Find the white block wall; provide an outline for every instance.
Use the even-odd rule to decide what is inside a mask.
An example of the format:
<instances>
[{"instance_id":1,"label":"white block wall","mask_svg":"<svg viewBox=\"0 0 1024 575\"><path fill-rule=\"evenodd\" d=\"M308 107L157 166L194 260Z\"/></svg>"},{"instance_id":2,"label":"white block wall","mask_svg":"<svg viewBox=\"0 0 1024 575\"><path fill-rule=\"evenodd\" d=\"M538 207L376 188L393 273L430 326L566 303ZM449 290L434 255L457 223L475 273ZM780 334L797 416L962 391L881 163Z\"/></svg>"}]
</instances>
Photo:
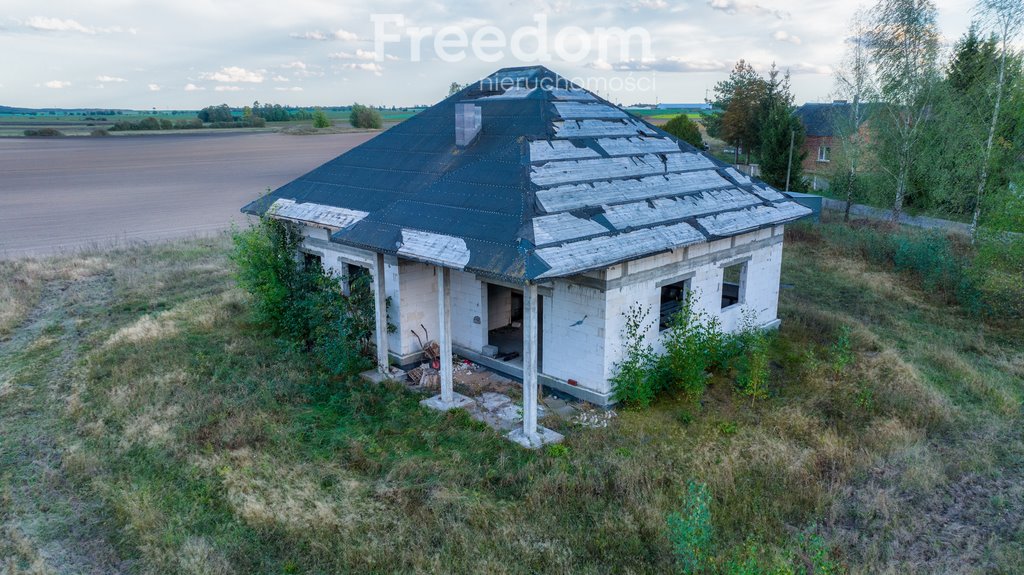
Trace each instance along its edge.
<instances>
[{"instance_id":1,"label":"white block wall","mask_svg":"<svg viewBox=\"0 0 1024 575\"><path fill-rule=\"evenodd\" d=\"M617 372L616 364L622 360L624 348L622 336L625 325L625 314L632 305L639 303L649 309L647 339L659 353L664 350L658 330L661 291L659 286L689 277L695 308L719 319L725 332L734 332L742 327L744 314L751 313L755 324L761 326L768 325L777 320L777 313L782 254L782 242L746 250L751 243L772 238L774 232L770 228L732 238L691 246L687 249L630 262L622 286L606 291L606 330L609 336L603 360L603 374L606 382ZM721 309L721 296L724 268L741 261L747 261L746 279L740 304ZM662 274L631 283L628 279L643 271L653 270L671 264L681 264ZM774 233L780 237L783 232L782 226L778 226ZM684 262L702 258L690 267ZM610 385L603 390L596 391L610 392Z\"/></svg>"},{"instance_id":2,"label":"white block wall","mask_svg":"<svg viewBox=\"0 0 1024 575\"><path fill-rule=\"evenodd\" d=\"M424 338L422 326L427 328L429 338L436 341L439 335L437 278L434 266L406 260L399 260L399 273L398 282L400 298L400 311L397 322L393 321L398 327L400 344L391 350L403 356L420 352L419 343L413 335L412 330L419 334L420 338Z\"/></svg>"},{"instance_id":3,"label":"white block wall","mask_svg":"<svg viewBox=\"0 0 1024 575\"><path fill-rule=\"evenodd\" d=\"M624 313L637 302L649 309L647 339L659 351L663 350L657 327L660 308L661 285L689 277L697 309L719 318L725 331L741 329L745 313L751 313L758 326L776 322L781 270L783 226L779 226L731 238L692 246L686 249L637 260L586 275L596 279L619 282L617 286L604 291L559 278L550 282L550 295L543 295L542 374L564 381L575 380L579 386L600 394L611 394L610 382L623 353ZM433 340L438 337L437 282L434 266L386 256L385 261L385 290L392 299L391 320L398 330L388 338L391 353L406 356L421 351L411 329L422 334L421 323L427 327ZM486 343L488 328L506 324L510 294L505 288L497 291L502 300L489 303L487 284L469 273L451 270L452 337L455 345L479 352ZM303 250L321 255L325 268L339 270L341 263L364 266L373 271L375 256L370 252L327 243L326 231L308 227ZM739 261L748 262L741 303L721 310L721 291L724 268Z\"/></svg>"},{"instance_id":4,"label":"white block wall","mask_svg":"<svg viewBox=\"0 0 1024 575\"><path fill-rule=\"evenodd\" d=\"M475 351L479 352L487 342L487 325L484 311L487 305L487 299L486 294L487 284L479 281L473 274L456 270L451 270L451 297L453 344Z\"/></svg>"},{"instance_id":5,"label":"white block wall","mask_svg":"<svg viewBox=\"0 0 1024 575\"><path fill-rule=\"evenodd\" d=\"M542 373L561 380L575 379L579 386L598 391L607 386L603 366L603 361L606 342L606 314L605 294L599 290L574 284L564 280L555 280L552 286L552 297L544 297L544 324Z\"/></svg>"}]
</instances>

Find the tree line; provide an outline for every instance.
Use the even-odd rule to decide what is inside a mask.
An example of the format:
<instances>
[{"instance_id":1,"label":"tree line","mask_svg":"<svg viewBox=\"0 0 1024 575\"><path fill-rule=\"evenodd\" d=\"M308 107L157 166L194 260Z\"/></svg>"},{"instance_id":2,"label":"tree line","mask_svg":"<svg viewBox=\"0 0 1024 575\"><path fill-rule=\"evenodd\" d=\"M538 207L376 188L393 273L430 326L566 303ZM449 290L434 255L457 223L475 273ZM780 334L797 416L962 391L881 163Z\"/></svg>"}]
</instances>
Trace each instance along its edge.
<instances>
[{"instance_id":1,"label":"tree line","mask_svg":"<svg viewBox=\"0 0 1024 575\"><path fill-rule=\"evenodd\" d=\"M830 160L832 193L851 201L891 206L894 222L908 206L970 219L975 235L980 221L1005 219L1005 206L1019 204L1024 174L1024 56L1013 48L1024 27L1024 4L1018 0L979 0L975 10L977 18L946 55L941 48L937 8L932 0L880 0L869 9L861 9L850 22L846 54L836 71L834 97L846 103L831 115L834 152ZM805 188L802 170L805 129L796 114L788 74L773 66L762 76L747 62L740 59L726 80L716 83L711 101L716 111L701 120L710 136L720 138L732 147L733 161L758 162L762 179L775 187L799 191Z\"/></svg>"},{"instance_id":2,"label":"tree line","mask_svg":"<svg viewBox=\"0 0 1024 575\"><path fill-rule=\"evenodd\" d=\"M702 119L709 135L723 140L733 147L734 163L739 163L741 153L749 164L756 158L759 164L761 178L768 183L781 189L800 191L806 188L802 173L803 149L806 130L795 114L794 97L791 90L789 71L783 72L773 63L765 76L760 75L751 64L741 59L735 66L727 79L716 83L712 102L716 111Z\"/></svg>"}]
</instances>

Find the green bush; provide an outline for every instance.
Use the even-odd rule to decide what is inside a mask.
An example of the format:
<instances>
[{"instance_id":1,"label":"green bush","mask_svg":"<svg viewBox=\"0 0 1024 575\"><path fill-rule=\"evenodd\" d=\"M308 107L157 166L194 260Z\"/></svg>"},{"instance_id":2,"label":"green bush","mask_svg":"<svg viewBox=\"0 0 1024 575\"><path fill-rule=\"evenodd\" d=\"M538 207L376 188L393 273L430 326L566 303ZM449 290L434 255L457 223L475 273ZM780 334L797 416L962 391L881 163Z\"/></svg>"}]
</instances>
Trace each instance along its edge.
<instances>
[{"instance_id":1,"label":"green bush","mask_svg":"<svg viewBox=\"0 0 1024 575\"><path fill-rule=\"evenodd\" d=\"M737 342L736 346L737 350L735 361L737 373L736 380L736 386L739 391L753 400L768 398L769 368L769 359L768 355L769 341L769 332L754 323L753 316L745 316L743 329L737 334L730 336L733 341Z\"/></svg>"},{"instance_id":2,"label":"green bush","mask_svg":"<svg viewBox=\"0 0 1024 575\"><path fill-rule=\"evenodd\" d=\"M65 136L62 132L56 129L52 128L42 128L38 129L28 129L23 131L24 135L30 137L44 137Z\"/></svg>"},{"instance_id":3,"label":"green bush","mask_svg":"<svg viewBox=\"0 0 1024 575\"><path fill-rule=\"evenodd\" d=\"M353 127L365 129L380 129L383 124L383 120L381 114L375 109L357 103L352 106L350 114L350 122Z\"/></svg>"},{"instance_id":4,"label":"green bush","mask_svg":"<svg viewBox=\"0 0 1024 575\"><path fill-rule=\"evenodd\" d=\"M647 343L645 335L649 325L650 309L634 303L625 314L625 325L622 335L624 346L624 359L616 365L616 373L611 379L614 395L617 401L629 405L648 406L659 390L653 372L656 356L651 345Z\"/></svg>"},{"instance_id":5,"label":"green bush","mask_svg":"<svg viewBox=\"0 0 1024 575\"><path fill-rule=\"evenodd\" d=\"M713 538L714 534L710 511L710 492L705 484L690 481L687 486L687 491L682 502L682 509L669 515L667 520L669 536L675 557L682 573L687 574L706 572L714 560Z\"/></svg>"},{"instance_id":6,"label":"green bush","mask_svg":"<svg viewBox=\"0 0 1024 575\"><path fill-rule=\"evenodd\" d=\"M326 113L322 109L318 108L313 112L312 118L313 122L313 128L326 128L331 127L332 124Z\"/></svg>"},{"instance_id":7,"label":"green bush","mask_svg":"<svg viewBox=\"0 0 1024 575\"><path fill-rule=\"evenodd\" d=\"M680 114L669 120L662 128L665 131L679 139L688 143L698 149L703 149L703 141L697 124L685 114Z\"/></svg>"},{"instance_id":8,"label":"green bush","mask_svg":"<svg viewBox=\"0 0 1024 575\"><path fill-rule=\"evenodd\" d=\"M252 310L255 319L275 335L293 343L310 352L319 363L335 375L349 375L370 368L375 320L374 304L368 275L356 276L350 287L350 295L345 296L337 278L327 274L317 262L301 266L294 257L302 235L290 224L264 217L250 229L233 233L234 247L232 258L237 268L237 281L243 289L252 295Z\"/></svg>"},{"instance_id":9,"label":"green bush","mask_svg":"<svg viewBox=\"0 0 1024 575\"><path fill-rule=\"evenodd\" d=\"M664 381L664 386L683 391L691 401L699 401L705 390L709 370L720 359L723 341L723 337L718 319L694 310L692 293L687 293L680 310L672 317L665 335L665 354L660 357L657 363L658 378Z\"/></svg>"}]
</instances>

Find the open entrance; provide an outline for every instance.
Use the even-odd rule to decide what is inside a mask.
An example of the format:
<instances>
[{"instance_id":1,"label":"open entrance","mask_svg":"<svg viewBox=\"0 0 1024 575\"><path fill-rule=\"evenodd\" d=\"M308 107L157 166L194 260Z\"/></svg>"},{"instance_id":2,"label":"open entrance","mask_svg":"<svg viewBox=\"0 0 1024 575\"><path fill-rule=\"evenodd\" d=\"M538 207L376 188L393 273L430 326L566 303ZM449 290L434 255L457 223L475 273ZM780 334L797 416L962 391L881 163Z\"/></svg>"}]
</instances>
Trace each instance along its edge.
<instances>
[{"instance_id":1,"label":"open entrance","mask_svg":"<svg viewBox=\"0 0 1024 575\"><path fill-rule=\"evenodd\" d=\"M524 306L523 291L500 285L487 284L487 310L488 344L498 349L495 359L518 367L522 367L523 353L523 326ZM543 339L543 296L538 300L538 369L541 368L542 357L541 352Z\"/></svg>"}]
</instances>

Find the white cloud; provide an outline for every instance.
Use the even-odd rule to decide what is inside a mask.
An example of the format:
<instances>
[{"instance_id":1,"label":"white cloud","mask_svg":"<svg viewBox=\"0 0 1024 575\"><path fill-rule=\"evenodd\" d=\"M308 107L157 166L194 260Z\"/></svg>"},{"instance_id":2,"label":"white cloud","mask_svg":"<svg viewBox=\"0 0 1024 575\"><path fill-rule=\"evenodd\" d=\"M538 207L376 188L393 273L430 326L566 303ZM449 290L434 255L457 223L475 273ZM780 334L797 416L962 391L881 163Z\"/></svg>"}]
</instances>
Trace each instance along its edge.
<instances>
[{"instance_id":1,"label":"white cloud","mask_svg":"<svg viewBox=\"0 0 1024 575\"><path fill-rule=\"evenodd\" d=\"M218 92L233 92L240 91L243 89L238 86L228 85L219 85L214 87L214 90Z\"/></svg>"},{"instance_id":2,"label":"white cloud","mask_svg":"<svg viewBox=\"0 0 1024 575\"><path fill-rule=\"evenodd\" d=\"M96 29L87 27L72 19L67 19L51 18L36 16L25 21L24 25L33 30L51 32L77 32L87 34L96 34Z\"/></svg>"},{"instance_id":3,"label":"white cloud","mask_svg":"<svg viewBox=\"0 0 1024 575\"><path fill-rule=\"evenodd\" d=\"M790 13L784 10L771 9L750 0L708 0L708 4L712 9L724 12L731 15L741 14L753 14L765 16L772 16L778 19L782 20L790 18Z\"/></svg>"},{"instance_id":4,"label":"white cloud","mask_svg":"<svg viewBox=\"0 0 1024 575\"><path fill-rule=\"evenodd\" d=\"M339 40L344 41L353 41L358 40L358 35L342 28L332 32L325 32L318 30L309 31L301 33L292 33L291 37L297 39L317 41Z\"/></svg>"},{"instance_id":5,"label":"white cloud","mask_svg":"<svg viewBox=\"0 0 1024 575\"><path fill-rule=\"evenodd\" d=\"M376 57L375 52L367 51L362 49L358 49L353 53L343 51L335 52L328 54L328 58L342 60L351 60L374 61ZM391 54L385 54L385 59L389 61L397 61L401 59Z\"/></svg>"},{"instance_id":6,"label":"white cloud","mask_svg":"<svg viewBox=\"0 0 1024 575\"><path fill-rule=\"evenodd\" d=\"M303 88L298 86L293 86L289 87L275 87L275 91L290 92L299 92L303 91Z\"/></svg>"},{"instance_id":7,"label":"white cloud","mask_svg":"<svg viewBox=\"0 0 1024 575\"><path fill-rule=\"evenodd\" d=\"M62 89L71 86L71 81L52 80L45 83L44 86L48 88L55 89Z\"/></svg>"},{"instance_id":8,"label":"white cloud","mask_svg":"<svg viewBox=\"0 0 1024 575\"><path fill-rule=\"evenodd\" d=\"M664 0L635 0L630 3L631 9L635 12L642 10L640 9L662 10L668 8L668 3Z\"/></svg>"},{"instance_id":9,"label":"white cloud","mask_svg":"<svg viewBox=\"0 0 1024 575\"><path fill-rule=\"evenodd\" d=\"M801 38L797 36L791 34L783 30L777 30L772 34L772 38L777 41L784 42L788 42L797 45L801 44L802 42Z\"/></svg>"},{"instance_id":10,"label":"white cloud","mask_svg":"<svg viewBox=\"0 0 1024 575\"><path fill-rule=\"evenodd\" d=\"M382 75L383 69L380 65L374 62L368 62L364 63L352 63L342 64L342 68L353 70L359 70L371 72L378 76Z\"/></svg>"},{"instance_id":11,"label":"white cloud","mask_svg":"<svg viewBox=\"0 0 1024 575\"><path fill-rule=\"evenodd\" d=\"M306 70L307 66L304 62L297 60L290 63L281 66L281 68L287 69L291 69Z\"/></svg>"},{"instance_id":12,"label":"white cloud","mask_svg":"<svg viewBox=\"0 0 1024 575\"><path fill-rule=\"evenodd\" d=\"M222 68L220 71L201 75L202 78L227 83L259 83L263 82L264 78L262 71L251 71L240 67L232 66Z\"/></svg>"},{"instance_id":13,"label":"white cloud","mask_svg":"<svg viewBox=\"0 0 1024 575\"><path fill-rule=\"evenodd\" d=\"M157 84L153 83L147 84L147 86L150 91L159 91L161 90L161 86Z\"/></svg>"},{"instance_id":14,"label":"white cloud","mask_svg":"<svg viewBox=\"0 0 1024 575\"><path fill-rule=\"evenodd\" d=\"M127 80L123 78L106 75L100 75L96 77L96 81L107 83L120 83L127 82Z\"/></svg>"},{"instance_id":15,"label":"white cloud","mask_svg":"<svg viewBox=\"0 0 1024 575\"><path fill-rule=\"evenodd\" d=\"M276 75L271 79L275 82L287 82L291 81L287 77L280 75Z\"/></svg>"},{"instance_id":16,"label":"white cloud","mask_svg":"<svg viewBox=\"0 0 1024 575\"><path fill-rule=\"evenodd\" d=\"M710 72L727 72L731 69L731 65L725 61L706 59L692 59L676 56L672 56L664 58L637 60L625 60L610 64L600 59L588 65L592 68L599 70L676 72L681 73Z\"/></svg>"},{"instance_id":17,"label":"white cloud","mask_svg":"<svg viewBox=\"0 0 1024 575\"><path fill-rule=\"evenodd\" d=\"M87 26L82 24L76 20L72 19L53 18L40 16L34 16L20 23L27 28L35 31L60 33L61 32L70 32L91 35L113 33L118 33L127 31L118 26L108 27L97 27ZM128 28L127 32L133 35L137 33L137 29L133 28Z\"/></svg>"},{"instance_id":18,"label":"white cloud","mask_svg":"<svg viewBox=\"0 0 1024 575\"><path fill-rule=\"evenodd\" d=\"M198 86L192 83L189 83L184 86L184 91L189 91L187 92L196 91L200 91L205 90L205 88L200 86Z\"/></svg>"}]
</instances>

